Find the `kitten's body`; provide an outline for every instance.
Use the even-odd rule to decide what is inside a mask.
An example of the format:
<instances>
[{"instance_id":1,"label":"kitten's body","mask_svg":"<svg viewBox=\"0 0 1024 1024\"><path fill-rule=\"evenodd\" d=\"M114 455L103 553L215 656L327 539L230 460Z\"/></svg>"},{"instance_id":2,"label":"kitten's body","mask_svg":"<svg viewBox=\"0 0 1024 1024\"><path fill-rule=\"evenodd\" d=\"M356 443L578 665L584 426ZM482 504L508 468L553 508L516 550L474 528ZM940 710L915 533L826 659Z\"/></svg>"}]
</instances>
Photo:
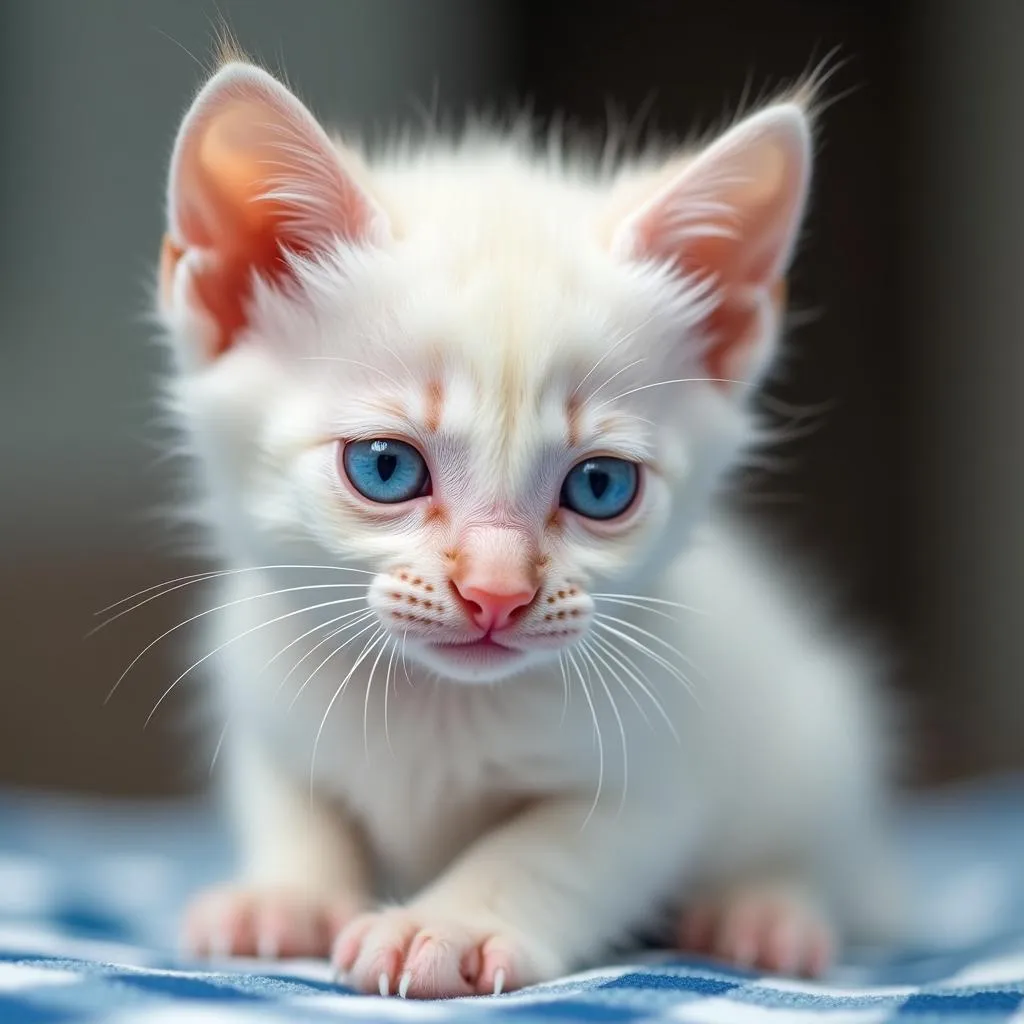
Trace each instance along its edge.
<instances>
[{"instance_id":1,"label":"kitten's body","mask_svg":"<svg viewBox=\"0 0 1024 1024\"><path fill-rule=\"evenodd\" d=\"M675 903L702 863L727 877L776 857L809 857L825 838L835 838L857 864L880 837L871 831L876 804L864 786L883 759L881 722L859 658L837 654L820 621L796 606L806 592L781 590L777 566L767 567L734 528L705 530L693 549L646 594L686 604L693 611L668 609L674 623L626 606L609 609L685 650L692 695L668 672L646 669L645 680L673 723L678 742L650 699L636 690L639 709L602 665L626 731L627 761L609 697L588 674L604 750L603 799L626 830L635 810L655 846L663 846ZM526 799L576 792L585 818L596 795L599 765L593 714L574 677L567 704L558 665L495 687L455 687L385 652L366 691L375 652L352 678L327 719L313 766L310 754L328 702L372 631L330 660L290 708L292 696L335 644L325 645L294 674L282 698L281 681L311 642L267 672L264 665L298 634L293 619L262 630L227 650L217 677L222 701L214 722L229 721L219 762L252 756L278 763L302 799L314 778L316 791L341 800L357 817L387 880L386 896L404 900L432 878L462 849ZM305 596L249 601L219 620L215 644L309 603ZM224 603L272 591L281 582L249 573L221 586ZM639 924L666 908L662 882L648 900L626 879ZM247 786L243 771L229 774L229 785ZM619 810L625 763L629 773L624 806ZM323 572L294 582L323 583ZM384 729L385 677L390 692ZM683 825L673 839L672 819Z\"/></svg>"},{"instance_id":2,"label":"kitten's body","mask_svg":"<svg viewBox=\"0 0 1024 1024\"><path fill-rule=\"evenodd\" d=\"M803 582L789 586L709 503L721 474L754 435L741 385L767 365L778 330L784 272L806 192L806 129L796 106L781 106L745 123L705 159L623 169L611 181L530 157L511 143L431 151L366 170L345 150L333 151L299 104L263 73L234 65L207 86L184 125L172 169L170 231L164 254L162 308L183 360L175 400L205 462L214 531L228 567L210 649L219 647L214 697L228 723L219 763L242 834L242 883L199 900L189 926L198 949L323 954L340 929L335 958L360 987L424 995L484 991L546 978L582 963L688 905L690 945L788 970L819 969L827 953L830 914L843 929L872 923L884 848L884 736L867 667L811 615ZM363 438L405 438L430 465L430 490L393 505L364 500L337 452ZM604 522L567 505L561 480L591 454L643 466L641 489L626 510ZM307 628L353 610L337 635L288 672L328 628L292 644ZM279 580L281 565L337 566ZM462 655L438 644L493 642ZM372 891L401 905L374 912Z\"/></svg>"}]
</instances>

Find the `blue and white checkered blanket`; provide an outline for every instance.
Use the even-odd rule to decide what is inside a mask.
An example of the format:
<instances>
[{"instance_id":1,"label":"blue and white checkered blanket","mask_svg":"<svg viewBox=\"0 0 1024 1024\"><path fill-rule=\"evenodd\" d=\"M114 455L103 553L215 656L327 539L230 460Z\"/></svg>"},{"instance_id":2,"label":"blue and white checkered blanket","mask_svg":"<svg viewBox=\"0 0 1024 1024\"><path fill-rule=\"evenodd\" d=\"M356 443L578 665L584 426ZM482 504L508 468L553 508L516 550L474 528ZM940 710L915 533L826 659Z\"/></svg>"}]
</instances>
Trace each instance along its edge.
<instances>
[{"instance_id":1,"label":"blue and white checkered blanket","mask_svg":"<svg viewBox=\"0 0 1024 1024\"><path fill-rule=\"evenodd\" d=\"M360 997L331 985L326 964L301 961L274 965L237 961L206 965L184 962L172 952L178 912L188 891L223 874L228 849L209 812L200 807L126 808L14 795L0 799L0 1024L163 1022L170 1024L333 1021L490 1021L494 1024L578 1021L673 1021L679 1024L874 1024L878 1022L1024 1022L1024 780L1008 780L918 803L905 814L905 840L918 890L920 944L894 954L852 953L823 985L723 970L700 961L651 955L510 995L433 1004Z\"/></svg>"}]
</instances>

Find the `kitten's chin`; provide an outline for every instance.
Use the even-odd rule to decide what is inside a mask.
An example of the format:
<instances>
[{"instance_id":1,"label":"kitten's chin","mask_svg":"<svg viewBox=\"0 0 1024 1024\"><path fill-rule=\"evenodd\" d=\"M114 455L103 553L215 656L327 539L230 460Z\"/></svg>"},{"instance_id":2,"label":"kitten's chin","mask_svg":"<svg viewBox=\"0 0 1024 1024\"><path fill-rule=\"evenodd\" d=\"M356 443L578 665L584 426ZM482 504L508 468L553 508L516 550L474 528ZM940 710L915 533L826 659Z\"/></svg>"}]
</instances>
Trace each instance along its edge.
<instances>
[{"instance_id":1,"label":"kitten's chin","mask_svg":"<svg viewBox=\"0 0 1024 1024\"><path fill-rule=\"evenodd\" d=\"M462 644L438 644L426 642L416 642L414 647L410 640L409 652L424 666L441 677L458 683L485 684L495 683L536 667L542 659L539 652L521 650L486 641Z\"/></svg>"}]
</instances>

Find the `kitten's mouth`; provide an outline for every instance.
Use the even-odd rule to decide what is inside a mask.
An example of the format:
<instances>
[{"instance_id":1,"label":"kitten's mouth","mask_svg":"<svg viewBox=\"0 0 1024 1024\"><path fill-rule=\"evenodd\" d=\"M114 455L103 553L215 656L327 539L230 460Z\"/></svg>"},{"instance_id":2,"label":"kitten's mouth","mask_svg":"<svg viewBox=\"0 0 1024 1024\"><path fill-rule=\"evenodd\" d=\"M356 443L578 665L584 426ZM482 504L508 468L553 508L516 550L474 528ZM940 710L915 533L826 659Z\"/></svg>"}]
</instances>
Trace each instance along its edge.
<instances>
[{"instance_id":1,"label":"kitten's mouth","mask_svg":"<svg viewBox=\"0 0 1024 1024\"><path fill-rule=\"evenodd\" d=\"M464 662L470 662L474 664L492 664L521 656L522 652L504 645L495 640L488 634L476 640L466 643L434 643L430 645L435 651Z\"/></svg>"}]
</instances>

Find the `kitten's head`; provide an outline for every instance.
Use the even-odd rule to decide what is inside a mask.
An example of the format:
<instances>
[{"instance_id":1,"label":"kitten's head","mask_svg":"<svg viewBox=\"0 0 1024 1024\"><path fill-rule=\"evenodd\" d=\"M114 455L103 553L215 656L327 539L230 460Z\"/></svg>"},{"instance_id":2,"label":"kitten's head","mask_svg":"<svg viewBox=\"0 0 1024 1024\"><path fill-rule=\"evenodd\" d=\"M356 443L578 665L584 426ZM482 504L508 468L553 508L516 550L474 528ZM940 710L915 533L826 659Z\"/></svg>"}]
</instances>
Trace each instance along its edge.
<instances>
[{"instance_id":1,"label":"kitten's head","mask_svg":"<svg viewBox=\"0 0 1024 1024\"><path fill-rule=\"evenodd\" d=\"M261 69L232 62L206 83L183 122L172 159L159 306L178 355L177 398L203 456L224 540L242 560L269 562L301 549L318 561L370 570L369 607L412 658L452 679L488 682L556 658L595 628L594 595L632 592L678 552L722 473L751 436L746 399L773 354L784 303L784 280L808 189L810 150L806 115L795 102L773 105L739 123L702 151L660 163L625 167L610 180L537 157L510 141L468 142L366 166L350 149L334 144L294 95Z\"/></svg>"}]
</instances>

